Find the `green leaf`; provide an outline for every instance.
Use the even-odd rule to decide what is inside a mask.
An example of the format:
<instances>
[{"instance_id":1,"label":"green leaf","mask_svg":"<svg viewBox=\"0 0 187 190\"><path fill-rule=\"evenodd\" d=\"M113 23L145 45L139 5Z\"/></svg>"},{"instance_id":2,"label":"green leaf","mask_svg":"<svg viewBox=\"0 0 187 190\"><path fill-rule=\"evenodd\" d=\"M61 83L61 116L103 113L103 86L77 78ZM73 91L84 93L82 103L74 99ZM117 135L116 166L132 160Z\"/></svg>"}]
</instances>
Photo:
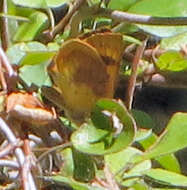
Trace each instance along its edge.
<instances>
[{"instance_id":1,"label":"green leaf","mask_svg":"<svg viewBox=\"0 0 187 190\"><path fill-rule=\"evenodd\" d=\"M125 35L123 35L123 40L130 43L134 43L138 45L141 45L142 44L141 41L131 36Z\"/></svg>"},{"instance_id":2,"label":"green leaf","mask_svg":"<svg viewBox=\"0 0 187 190\"><path fill-rule=\"evenodd\" d=\"M26 42L26 47L27 49L26 50L27 52L32 51L47 51L47 47L43 44L36 41L32 41L27 43Z\"/></svg>"},{"instance_id":3,"label":"green leaf","mask_svg":"<svg viewBox=\"0 0 187 190\"><path fill-rule=\"evenodd\" d=\"M171 171L178 173L182 172L180 170L180 165L176 157L172 154L168 154L166 155L165 155L155 158L156 161L159 162L159 163L163 168L168 170Z\"/></svg>"},{"instance_id":4,"label":"green leaf","mask_svg":"<svg viewBox=\"0 0 187 190\"><path fill-rule=\"evenodd\" d=\"M14 6L16 7L15 10L16 11L14 15L16 15L20 16L25 17L29 20L31 20L29 18L31 15L32 14L36 12L36 10L31 8L19 6Z\"/></svg>"},{"instance_id":5,"label":"green leaf","mask_svg":"<svg viewBox=\"0 0 187 190\"><path fill-rule=\"evenodd\" d=\"M46 6L46 1L44 0L12 0L15 5L24 7L37 8L45 8Z\"/></svg>"},{"instance_id":6,"label":"green leaf","mask_svg":"<svg viewBox=\"0 0 187 190\"><path fill-rule=\"evenodd\" d=\"M151 162L150 160L146 160L137 164L133 167L129 171L124 173L123 178L123 180L122 185L125 186L130 187L136 182L140 181L139 177L140 178L141 178L144 172L150 169L152 165L151 166ZM134 179L128 179L131 178L134 177Z\"/></svg>"},{"instance_id":7,"label":"green leaf","mask_svg":"<svg viewBox=\"0 0 187 190\"><path fill-rule=\"evenodd\" d=\"M71 0L45 0L49 8L50 7L57 7L62 5L66 3L71 3Z\"/></svg>"},{"instance_id":8,"label":"green leaf","mask_svg":"<svg viewBox=\"0 0 187 190\"><path fill-rule=\"evenodd\" d=\"M168 171L161 169L151 169L145 172L144 173L145 177L143 178L147 181L148 181L156 186L156 185L160 187L162 186L163 188L166 187L171 188L169 187L176 188L187 188L187 177L173 172Z\"/></svg>"},{"instance_id":9,"label":"green leaf","mask_svg":"<svg viewBox=\"0 0 187 190\"><path fill-rule=\"evenodd\" d=\"M36 51L34 52L29 52L21 59L20 64L21 66L26 65L36 65L49 60L51 58L57 53L53 51L54 52L50 51L52 52L48 51Z\"/></svg>"},{"instance_id":10,"label":"green leaf","mask_svg":"<svg viewBox=\"0 0 187 190\"><path fill-rule=\"evenodd\" d=\"M68 184L71 188L72 186L73 190L107 190L107 189L100 187L95 187L90 185L84 184L86 183L81 183L76 181L71 178L69 178L61 176L55 176L51 177L51 180L55 182L55 183L62 184Z\"/></svg>"},{"instance_id":11,"label":"green leaf","mask_svg":"<svg viewBox=\"0 0 187 190\"><path fill-rule=\"evenodd\" d=\"M57 53L58 49L59 51L60 45L55 42L51 42L47 44L48 50L51 51L56 51Z\"/></svg>"},{"instance_id":12,"label":"green leaf","mask_svg":"<svg viewBox=\"0 0 187 190\"><path fill-rule=\"evenodd\" d=\"M179 52L175 51L169 51L167 52L162 54L159 58L156 63L155 62L157 68L162 71L169 71L176 72L185 71L187 68L187 59L185 59L183 55Z\"/></svg>"},{"instance_id":13,"label":"green leaf","mask_svg":"<svg viewBox=\"0 0 187 190\"><path fill-rule=\"evenodd\" d=\"M73 152L74 168L74 177L77 181L88 182L92 180L95 176L95 169L93 160L91 156L84 153L82 153L74 149L73 148Z\"/></svg>"},{"instance_id":14,"label":"green leaf","mask_svg":"<svg viewBox=\"0 0 187 190\"><path fill-rule=\"evenodd\" d=\"M109 168L111 172L117 181L122 185L127 186L125 187L130 186L135 183L138 179L139 178L136 178L128 180L128 178L131 178L135 176L140 176L142 172L148 169L150 169L151 165L151 164L150 160L147 160L138 164L133 166L132 163L133 160L136 155L141 155L142 153L141 151L137 149L132 147L128 147L128 148L116 153L105 155L105 163Z\"/></svg>"},{"instance_id":15,"label":"green leaf","mask_svg":"<svg viewBox=\"0 0 187 190\"><path fill-rule=\"evenodd\" d=\"M137 154L142 154L142 152L141 151L137 149L132 147L129 147L119 152L106 155L105 154L104 160L105 158L105 163L109 168L113 175L117 174L120 170L121 170L121 171L127 167L128 169L128 166L131 162L133 157Z\"/></svg>"},{"instance_id":16,"label":"green leaf","mask_svg":"<svg viewBox=\"0 0 187 190\"><path fill-rule=\"evenodd\" d=\"M97 106L97 103L96 105L92 112L91 117L93 123L96 128L106 130L111 131L113 130L113 126L112 117L111 115L104 114L102 111L104 110L99 106Z\"/></svg>"},{"instance_id":17,"label":"green leaf","mask_svg":"<svg viewBox=\"0 0 187 190\"><path fill-rule=\"evenodd\" d=\"M168 38L166 38L162 39L160 44L161 48L162 48L166 50L174 50L178 51L182 49L180 48L186 45L187 37L187 33L183 33L181 34L180 34L176 36Z\"/></svg>"},{"instance_id":18,"label":"green leaf","mask_svg":"<svg viewBox=\"0 0 187 190\"><path fill-rule=\"evenodd\" d=\"M139 31L139 29L136 25L128 23L122 23L118 25L113 29L113 31L118 32L125 35L123 39L124 40L130 43L133 43L131 42L138 44L142 44L140 43L142 42L137 39L133 37L128 35L129 34ZM125 33L126 35L127 33L127 39L126 37Z\"/></svg>"},{"instance_id":19,"label":"green leaf","mask_svg":"<svg viewBox=\"0 0 187 190\"><path fill-rule=\"evenodd\" d=\"M186 147L187 147L187 137L186 139L187 133L187 113L182 113L178 112L172 117L167 126L165 130L159 138L158 138L156 143L143 155L145 159L155 158L156 157L166 154L173 153L177 151Z\"/></svg>"},{"instance_id":20,"label":"green leaf","mask_svg":"<svg viewBox=\"0 0 187 190\"><path fill-rule=\"evenodd\" d=\"M30 22L25 23L21 24L19 28L14 37L14 41L30 41L34 39L39 33L47 27L48 23L48 19L47 15L41 12L35 11L37 12L32 13L29 18L30 20Z\"/></svg>"},{"instance_id":21,"label":"green leaf","mask_svg":"<svg viewBox=\"0 0 187 190\"><path fill-rule=\"evenodd\" d=\"M89 5L92 4L90 5L95 4L101 3L100 2L100 0L91 0L93 1L88 1Z\"/></svg>"},{"instance_id":22,"label":"green leaf","mask_svg":"<svg viewBox=\"0 0 187 190\"><path fill-rule=\"evenodd\" d=\"M87 23L85 23L86 21L82 24L84 24L83 27L86 28L93 28L91 27L97 28L111 26L112 20L107 18L98 18L94 19L94 23L93 20L91 20L90 18L90 23L88 23L89 20L87 18L88 22L87 20Z\"/></svg>"},{"instance_id":23,"label":"green leaf","mask_svg":"<svg viewBox=\"0 0 187 190\"><path fill-rule=\"evenodd\" d=\"M153 135L152 134L152 130L150 129L151 130L142 129L138 129L136 133L135 140L136 141L141 141L146 139L150 137L149 136Z\"/></svg>"},{"instance_id":24,"label":"green leaf","mask_svg":"<svg viewBox=\"0 0 187 190\"><path fill-rule=\"evenodd\" d=\"M13 2L12 0L7 0L6 3L7 1L7 6L8 8L7 13L13 15L16 13L16 7Z\"/></svg>"},{"instance_id":25,"label":"green leaf","mask_svg":"<svg viewBox=\"0 0 187 190\"><path fill-rule=\"evenodd\" d=\"M127 10L134 4L140 0L124 0L126 1L122 0L110 0L109 5L108 3L108 8L115 10L119 10L123 11Z\"/></svg>"},{"instance_id":26,"label":"green leaf","mask_svg":"<svg viewBox=\"0 0 187 190\"><path fill-rule=\"evenodd\" d=\"M11 40L12 38L12 37L15 33L16 32L18 27L17 20L13 19L9 19L8 21L8 25L9 31L8 30L10 37L11 35ZM7 9L8 7L7 11L6 15L7 14L11 17L12 15L12 18L16 18L14 17L16 14L16 7L13 3L12 0L8 0L6 1L7 5ZM19 16L17 18L20 16L22 15L17 15ZM24 17L25 19L24 15L22 18Z\"/></svg>"},{"instance_id":27,"label":"green leaf","mask_svg":"<svg viewBox=\"0 0 187 190\"><path fill-rule=\"evenodd\" d=\"M131 109L131 111L136 122L138 127L142 128L146 128L149 129L154 128L155 124L150 116L145 112L138 110L133 109L132 111Z\"/></svg>"},{"instance_id":28,"label":"green leaf","mask_svg":"<svg viewBox=\"0 0 187 190\"><path fill-rule=\"evenodd\" d=\"M28 22L29 22L29 19L25 17L12 15L1 13L0 12L0 17L6 18L19 21Z\"/></svg>"},{"instance_id":29,"label":"green leaf","mask_svg":"<svg viewBox=\"0 0 187 190\"><path fill-rule=\"evenodd\" d=\"M24 66L19 69L19 74L20 76L27 85L30 86L33 84L34 84L39 87L43 86L44 85L51 86L51 82L48 74L47 71L46 66L47 68L48 63L45 62L37 65L28 65Z\"/></svg>"},{"instance_id":30,"label":"green leaf","mask_svg":"<svg viewBox=\"0 0 187 190\"><path fill-rule=\"evenodd\" d=\"M9 60L11 64L15 64L18 65L21 59L24 57L26 49L27 49L26 46L26 44L24 43L17 43L19 44L15 44L8 48L7 52L6 53Z\"/></svg>"},{"instance_id":31,"label":"green leaf","mask_svg":"<svg viewBox=\"0 0 187 190\"><path fill-rule=\"evenodd\" d=\"M79 129L72 134L71 139L72 142L74 147L79 150L83 152L84 152L97 155L101 155L119 151L123 149L132 143L135 133L135 125L134 121L130 115L127 111L124 105L120 101L118 102L114 100L104 99L100 99L96 104L96 106L100 107L102 111L103 110L108 111L116 115L123 126L120 132L118 129L114 129L114 131L107 130L101 129L97 127L94 127L93 124L88 123L83 124Z\"/></svg>"},{"instance_id":32,"label":"green leaf","mask_svg":"<svg viewBox=\"0 0 187 190\"><path fill-rule=\"evenodd\" d=\"M25 7L36 8L40 8L55 7L62 5L62 4L70 2L70 0L12 0L15 5Z\"/></svg>"},{"instance_id":33,"label":"green leaf","mask_svg":"<svg viewBox=\"0 0 187 190\"><path fill-rule=\"evenodd\" d=\"M149 190L150 189L146 184L141 181L135 183L130 187L134 190Z\"/></svg>"},{"instance_id":34,"label":"green leaf","mask_svg":"<svg viewBox=\"0 0 187 190\"><path fill-rule=\"evenodd\" d=\"M39 64L45 61L48 61L55 53L55 51L51 51L47 49L50 49L48 48L44 45L38 42L32 41L33 42L23 43L18 43L8 48L7 52L6 52L10 62L12 63L10 64L25 65L30 65Z\"/></svg>"},{"instance_id":35,"label":"green leaf","mask_svg":"<svg viewBox=\"0 0 187 190\"><path fill-rule=\"evenodd\" d=\"M183 17L187 16L187 11L186 13L187 7L187 1L185 0L142 0L132 6L128 11L132 13L148 15L152 16L165 17ZM164 26L154 26L142 25L138 25L139 27L147 32L157 36L163 37L167 37L176 35L183 32L187 31L187 26L168 26L170 27Z\"/></svg>"},{"instance_id":36,"label":"green leaf","mask_svg":"<svg viewBox=\"0 0 187 190\"><path fill-rule=\"evenodd\" d=\"M61 155L63 159L63 164L61 168L60 167L60 171L61 175L66 176L71 176L71 177L73 176L74 166L72 151L72 149L71 148L67 148L61 151Z\"/></svg>"},{"instance_id":37,"label":"green leaf","mask_svg":"<svg viewBox=\"0 0 187 190\"><path fill-rule=\"evenodd\" d=\"M141 146L141 148L142 146L144 150L146 150L156 142L157 138L157 137L153 132L148 136L146 137L148 138L138 139L137 141Z\"/></svg>"},{"instance_id":38,"label":"green leaf","mask_svg":"<svg viewBox=\"0 0 187 190\"><path fill-rule=\"evenodd\" d=\"M186 16L187 14L185 11L187 8L187 2L184 0L142 0L140 1L130 8L131 13L133 11L136 13L140 13L144 14L145 13L149 15L161 17L173 17L182 16Z\"/></svg>"}]
</instances>

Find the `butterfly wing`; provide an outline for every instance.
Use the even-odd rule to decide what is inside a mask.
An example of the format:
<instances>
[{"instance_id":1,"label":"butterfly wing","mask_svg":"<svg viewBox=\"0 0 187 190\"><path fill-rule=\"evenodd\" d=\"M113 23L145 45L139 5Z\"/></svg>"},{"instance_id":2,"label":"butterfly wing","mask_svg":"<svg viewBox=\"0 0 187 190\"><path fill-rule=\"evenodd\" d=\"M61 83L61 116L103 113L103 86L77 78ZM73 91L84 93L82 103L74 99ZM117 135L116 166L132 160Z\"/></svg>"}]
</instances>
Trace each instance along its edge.
<instances>
[{"instance_id":1,"label":"butterfly wing","mask_svg":"<svg viewBox=\"0 0 187 190\"><path fill-rule=\"evenodd\" d=\"M111 93L113 95L117 81L121 58L124 50L124 46L123 39L121 35L122 34L112 33L108 31L103 33L98 33L91 35L84 39L85 43L86 42L96 49L105 63L107 67L107 73L108 73L110 77L109 81L110 85Z\"/></svg>"},{"instance_id":2,"label":"butterfly wing","mask_svg":"<svg viewBox=\"0 0 187 190\"><path fill-rule=\"evenodd\" d=\"M56 56L54 60L54 65L50 69L52 72L52 77L56 84L60 90L64 101L64 105L66 113L69 117L75 121L82 121L87 115L91 110L93 106L97 99L103 97L107 97L111 98L111 94L109 88L109 77L106 66L95 48L84 42L78 39L74 39L68 41L64 43Z\"/></svg>"}]
</instances>

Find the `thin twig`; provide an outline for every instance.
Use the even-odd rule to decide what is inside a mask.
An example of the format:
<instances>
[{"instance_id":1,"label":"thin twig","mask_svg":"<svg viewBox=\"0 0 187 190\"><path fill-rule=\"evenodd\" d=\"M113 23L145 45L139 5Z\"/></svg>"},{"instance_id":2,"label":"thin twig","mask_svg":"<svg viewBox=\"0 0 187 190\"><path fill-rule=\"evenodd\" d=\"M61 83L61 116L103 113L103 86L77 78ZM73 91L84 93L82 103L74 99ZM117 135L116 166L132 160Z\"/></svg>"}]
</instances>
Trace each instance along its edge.
<instances>
[{"instance_id":1,"label":"thin twig","mask_svg":"<svg viewBox=\"0 0 187 190\"><path fill-rule=\"evenodd\" d=\"M0 159L0 167L10 167L14 169L19 169L19 164L15 161L8 160L2 159Z\"/></svg>"},{"instance_id":2,"label":"thin twig","mask_svg":"<svg viewBox=\"0 0 187 190\"><path fill-rule=\"evenodd\" d=\"M131 23L138 24L155 25L173 26L182 25L187 25L187 17L157 17L145 15L136 14L119 11L102 8L98 8L95 13L95 15L99 16L106 17L113 19L117 21Z\"/></svg>"},{"instance_id":3,"label":"thin twig","mask_svg":"<svg viewBox=\"0 0 187 190\"><path fill-rule=\"evenodd\" d=\"M8 25L8 18L4 17L2 17L0 18L1 34L1 41L3 50L6 51L8 47L9 42L9 38ZM0 12L2 13L7 14L7 0L1 0L0 5Z\"/></svg>"},{"instance_id":4,"label":"thin twig","mask_svg":"<svg viewBox=\"0 0 187 190\"><path fill-rule=\"evenodd\" d=\"M9 143L13 144L18 141L17 140L17 139L13 133L10 128L0 116L0 131L4 134L7 139ZM16 148L15 150L15 154L19 164L21 168L23 167L25 160L26 160L22 150L20 148ZM29 189L27 190L37 190L36 187L33 177L30 171L28 171L28 177L29 187L28 185L26 189L23 190Z\"/></svg>"},{"instance_id":5,"label":"thin twig","mask_svg":"<svg viewBox=\"0 0 187 190\"><path fill-rule=\"evenodd\" d=\"M2 64L6 70L8 74L9 77L13 77L17 75L16 74L11 65L6 55L0 46L0 58L2 62Z\"/></svg>"},{"instance_id":6,"label":"thin twig","mask_svg":"<svg viewBox=\"0 0 187 190\"><path fill-rule=\"evenodd\" d=\"M1 61L2 62L0 59L0 80L2 87L3 91L6 92L7 92L7 88L8 90L6 80L4 74L2 66L2 65Z\"/></svg>"},{"instance_id":7,"label":"thin twig","mask_svg":"<svg viewBox=\"0 0 187 190\"><path fill-rule=\"evenodd\" d=\"M104 172L106 179L107 182L110 190L120 190L118 185L117 184L113 175L109 169L110 168L106 165L105 164L104 171Z\"/></svg>"},{"instance_id":8,"label":"thin twig","mask_svg":"<svg viewBox=\"0 0 187 190\"><path fill-rule=\"evenodd\" d=\"M132 64L132 68L131 75L129 80L127 92L126 97L126 105L128 110L131 110L133 99L135 87L136 83L137 71L139 63L140 60L143 54L146 44L147 40L145 40L142 44L142 45L137 48L135 56Z\"/></svg>"},{"instance_id":9,"label":"thin twig","mask_svg":"<svg viewBox=\"0 0 187 190\"><path fill-rule=\"evenodd\" d=\"M57 150L62 149L69 147L73 146L72 145L72 143L68 142L70 143L65 143L61 145L56 146L47 151L40 155L40 156L37 161L37 163L41 161L44 157L53 152Z\"/></svg>"},{"instance_id":10,"label":"thin twig","mask_svg":"<svg viewBox=\"0 0 187 190\"><path fill-rule=\"evenodd\" d=\"M143 15L130 13L119 11L103 8L100 7L96 5L94 5L90 7L86 6L82 8L84 9L79 9L79 11L75 14L72 16L71 23L71 37L75 37L76 36L78 27L80 22L85 19L88 18L105 17L110 18L116 21L125 23L142 24L147 25L174 26L178 26L187 25L187 17L155 17L147 15Z\"/></svg>"},{"instance_id":11,"label":"thin twig","mask_svg":"<svg viewBox=\"0 0 187 190\"><path fill-rule=\"evenodd\" d=\"M51 36L53 37L57 34L61 32L63 32L63 31L65 27L69 22L74 13L76 12L85 1L86 0L76 0L75 3L72 8L66 16L60 21L58 25L55 26L54 30L51 31Z\"/></svg>"},{"instance_id":12,"label":"thin twig","mask_svg":"<svg viewBox=\"0 0 187 190\"><path fill-rule=\"evenodd\" d=\"M8 89L6 90L11 90L15 88L16 87L17 79L17 74L13 69L5 53L1 47L0 48L0 59L1 63L4 68L6 72L6 85Z\"/></svg>"},{"instance_id":13,"label":"thin twig","mask_svg":"<svg viewBox=\"0 0 187 190\"><path fill-rule=\"evenodd\" d=\"M100 7L97 5L90 6L92 7L85 6L84 9L81 9L81 12L82 13L75 15L79 17L76 22L79 21L79 23L86 18L90 18L103 17L110 18L116 21L129 23L136 24L152 25L169 26L183 26L187 25L187 17L156 17L147 15L143 15L130 13L119 11L104 8ZM45 30L44 35L51 40L58 34L63 32L65 27L70 21L70 20L74 14L81 6L86 1L84 0L76 0L76 1L72 8L66 16L56 25L52 31L46 31ZM77 25L76 27L73 28L77 28Z\"/></svg>"},{"instance_id":14,"label":"thin twig","mask_svg":"<svg viewBox=\"0 0 187 190\"><path fill-rule=\"evenodd\" d=\"M16 150L14 149L22 145L22 141L21 141L17 139L16 143L15 141L14 144L10 143L6 146L1 148L0 151L0 158L7 156L9 154L14 150Z\"/></svg>"},{"instance_id":15,"label":"thin twig","mask_svg":"<svg viewBox=\"0 0 187 190\"><path fill-rule=\"evenodd\" d=\"M24 190L31 190L30 187L29 175L31 166L31 162L30 161L29 156L26 156L25 159L25 161L22 167L21 168L22 174L21 172L22 176L21 175L22 179L21 178L23 186Z\"/></svg>"},{"instance_id":16,"label":"thin twig","mask_svg":"<svg viewBox=\"0 0 187 190\"><path fill-rule=\"evenodd\" d=\"M156 51L153 49L149 49L145 50L145 51L143 56L149 59L151 59L154 51L154 56L157 57L158 57L162 54L166 52L168 50L160 49L156 49Z\"/></svg>"},{"instance_id":17,"label":"thin twig","mask_svg":"<svg viewBox=\"0 0 187 190\"><path fill-rule=\"evenodd\" d=\"M76 37L79 33L79 26L82 20L84 19L85 15L89 15L84 13L86 12L85 11L84 8L82 9L78 9L80 10L76 12L72 17L70 23L71 28L69 37L72 38Z\"/></svg>"}]
</instances>

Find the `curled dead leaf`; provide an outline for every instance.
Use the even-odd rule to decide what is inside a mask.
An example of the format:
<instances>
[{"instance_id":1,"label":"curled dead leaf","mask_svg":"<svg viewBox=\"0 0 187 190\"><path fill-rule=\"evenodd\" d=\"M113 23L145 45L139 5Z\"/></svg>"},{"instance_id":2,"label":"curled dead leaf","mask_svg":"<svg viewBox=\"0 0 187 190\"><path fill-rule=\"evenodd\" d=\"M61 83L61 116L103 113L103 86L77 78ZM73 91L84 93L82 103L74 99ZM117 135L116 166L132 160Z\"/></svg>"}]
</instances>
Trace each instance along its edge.
<instances>
[{"instance_id":1,"label":"curled dead leaf","mask_svg":"<svg viewBox=\"0 0 187 190\"><path fill-rule=\"evenodd\" d=\"M19 93L11 93L11 94L7 96L5 104L6 106L6 112L11 116L19 120L23 121L36 125L45 125L57 118L56 117L55 114L50 110L46 109L39 99L32 94L21 92L17 92Z\"/></svg>"}]
</instances>

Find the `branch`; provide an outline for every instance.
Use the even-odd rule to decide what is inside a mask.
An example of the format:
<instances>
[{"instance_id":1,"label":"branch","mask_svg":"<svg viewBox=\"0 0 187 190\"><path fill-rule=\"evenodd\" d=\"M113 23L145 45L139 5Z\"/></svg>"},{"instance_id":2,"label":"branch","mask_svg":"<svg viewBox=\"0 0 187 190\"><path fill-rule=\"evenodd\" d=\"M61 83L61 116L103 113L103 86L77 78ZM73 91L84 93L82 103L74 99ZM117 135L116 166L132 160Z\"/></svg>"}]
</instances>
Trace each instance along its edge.
<instances>
[{"instance_id":1,"label":"branch","mask_svg":"<svg viewBox=\"0 0 187 190\"><path fill-rule=\"evenodd\" d=\"M1 147L0 152L0 158L2 158L6 156L11 153L11 152L15 150L15 148L20 147L22 145L22 141L21 141L17 139L14 143L15 144L10 143L6 146L5 147Z\"/></svg>"},{"instance_id":2,"label":"branch","mask_svg":"<svg viewBox=\"0 0 187 190\"><path fill-rule=\"evenodd\" d=\"M139 24L151 25L170 26L178 26L187 25L187 17L155 17L146 15L142 15L130 13L119 11L103 8L101 8L96 5L89 7L87 6L81 7L77 13L72 16L70 26L71 24L71 37L74 37L79 34L78 33L79 23L83 20L87 18L106 17L112 19L116 21L128 23Z\"/></svg>"},{"instance_id":3,"label":"branch","mask_svg":"<svg viewBox=\"0 0 187 190\"><path fill-rule=\"evenodd\" d=\"M6 51L8 47L9 42L9 38L8 25L8 18L4 17L3 17L1 18L0 19L1 33L1 37L2 47L4 51ZM3 12L5 15L7 12L7 0L1 0L0 5L0 12Z\"/></svg>"},{"instance_id":4,"label":"branch","mask_svg":"<svg viewBox=\"0 0 187 190\"><path fill-rule=\"evenodd\" d=\"M139 63L140 60L143 54L146 44L147 40L145 40L142 44L142 45L137 48L136 52L132 65L132 70L131 75L129 79L127 92L126 97L126 105L128 110L131 110L132 106L133 99L134 95L135 85L136 85L137 71Z\"/></svg>"},{"instance_id":5,"label":"branch","mask_svg":"<svg viewBox=\"0 0 187 190\"><path fill-rule=\"evenodd\" d=\"M7 82L6 86L8 87L8 90L13 89L15 88L17 80L17 74L13 69L5 53L1 47L0 48L0 61L2 65L5 69L7 74L6 79L6 84Z\"/></svg>"},{"instance_id":6,"label":"branch","mask_svg":"<svg viewBox=\"0 0 187 190\"><path fill-rule=\"evenodd\" d=\"M15 161L8 160L2 159L0 159L0 166L3 167L10 167L15 169L19 169L19 164Z\"/></svg>"},{"instance_id":7,"label":"branch","mask_svg":"<svg viewBox=\"0 0 187 190\"><path fill-rule=\"evenodd\" d=\"M2 62L2 64L6 70L8 74L8 75L10 78L16 76L17 75L14 71L5 53L1 47L0 48L0 58Z\"/></svg>"},{"instance_id":8,"label":"branch","mask_svg":"<svg viewBox=\"0 0 187 190\"><path fill-rule=\"evenodd\" d=\"M13 144L17 142L17 139L9 127L1 117L0 118L0 131L4 134L7 139L9 143ZM24 190L28 189L29 190L36 190L36 188L34 180L32 175L30 171L28 171L28 181L24 182L26 181L23 181ZM19 164L22 169L24 165L24 164L26 160L26 159L21 148L16 148L15 150L15 154ZM25 184L26 183L27 185L26 188L24 184ZM28 185L27 183L28 182Z\"/></svg>"},{"instance_id":9,"label":"branch","mask_svg":"<svg viewBox=\"0 0 187 190\"><path fill-rule=\"evenodd\" d=\"M76 0L76 1L72 8L69 12L60 22L54 29L52 32L53 35L56 35L60 31L64 30L64 28L69 22L74 13L80 8L83 3L85 3L85 0Z\"/></svg>"},{"instance_id":10,"label":"branch","mask_svg":"<svg viewBox=\"0 0 187 190\"><path fill-rule=\"evenodd\" d=\"M67 143L66 143L56 146L52 148L40 155L40 156L37 161L38 164L42 159L43 161L44 157L55 151L60 149L60 150L64 149L68 147L71 147L72 145L73 144L69 142Z\"/></svg>"},{"instance_id":11,"label":"branch","mask_svg":"<svg viewBox=\"0 0 187 190\"><path fill-rule=\"evenodd\" d=\"M48 39L46 40L52 40L57 34L62 33L65 27L70 21L72 19L71 23L71 27L73 26L73 32L72 36L74 37L74 34L78 33L77 31L78 25L81 21L87 18L105 17L110 18L116 21L129 23L136 24L152 25L169 26L183 26L187 25L187 17L156 17L147 15L143 15L130 13L119 11L103 8L99 7L98 5L94 5L90 7L83 3L86 1L84 0L76 0L76 1L72 8L69 12L55 27L51 32L49 31L44 32L44 34ZM85 5L81 10L80 7L84 4L84 6ZM76 24L74 28L73 24ZM78 12L75 15L74 13Z\"/></svg>"},{"instance_id":12,"label":"branch","mask_svg":"<svg viewBox=\"0 0 187 190\"><path fill-rule=\"evenodd\" d=\"M187 25L187 17L157 17L145 15L136 14L119 11L102 8L98 8L95 13L95 15L110 18L120 22L124 22L136 24L155 25L174 26L178 26Z\"/></svg>"}]
</instances>

